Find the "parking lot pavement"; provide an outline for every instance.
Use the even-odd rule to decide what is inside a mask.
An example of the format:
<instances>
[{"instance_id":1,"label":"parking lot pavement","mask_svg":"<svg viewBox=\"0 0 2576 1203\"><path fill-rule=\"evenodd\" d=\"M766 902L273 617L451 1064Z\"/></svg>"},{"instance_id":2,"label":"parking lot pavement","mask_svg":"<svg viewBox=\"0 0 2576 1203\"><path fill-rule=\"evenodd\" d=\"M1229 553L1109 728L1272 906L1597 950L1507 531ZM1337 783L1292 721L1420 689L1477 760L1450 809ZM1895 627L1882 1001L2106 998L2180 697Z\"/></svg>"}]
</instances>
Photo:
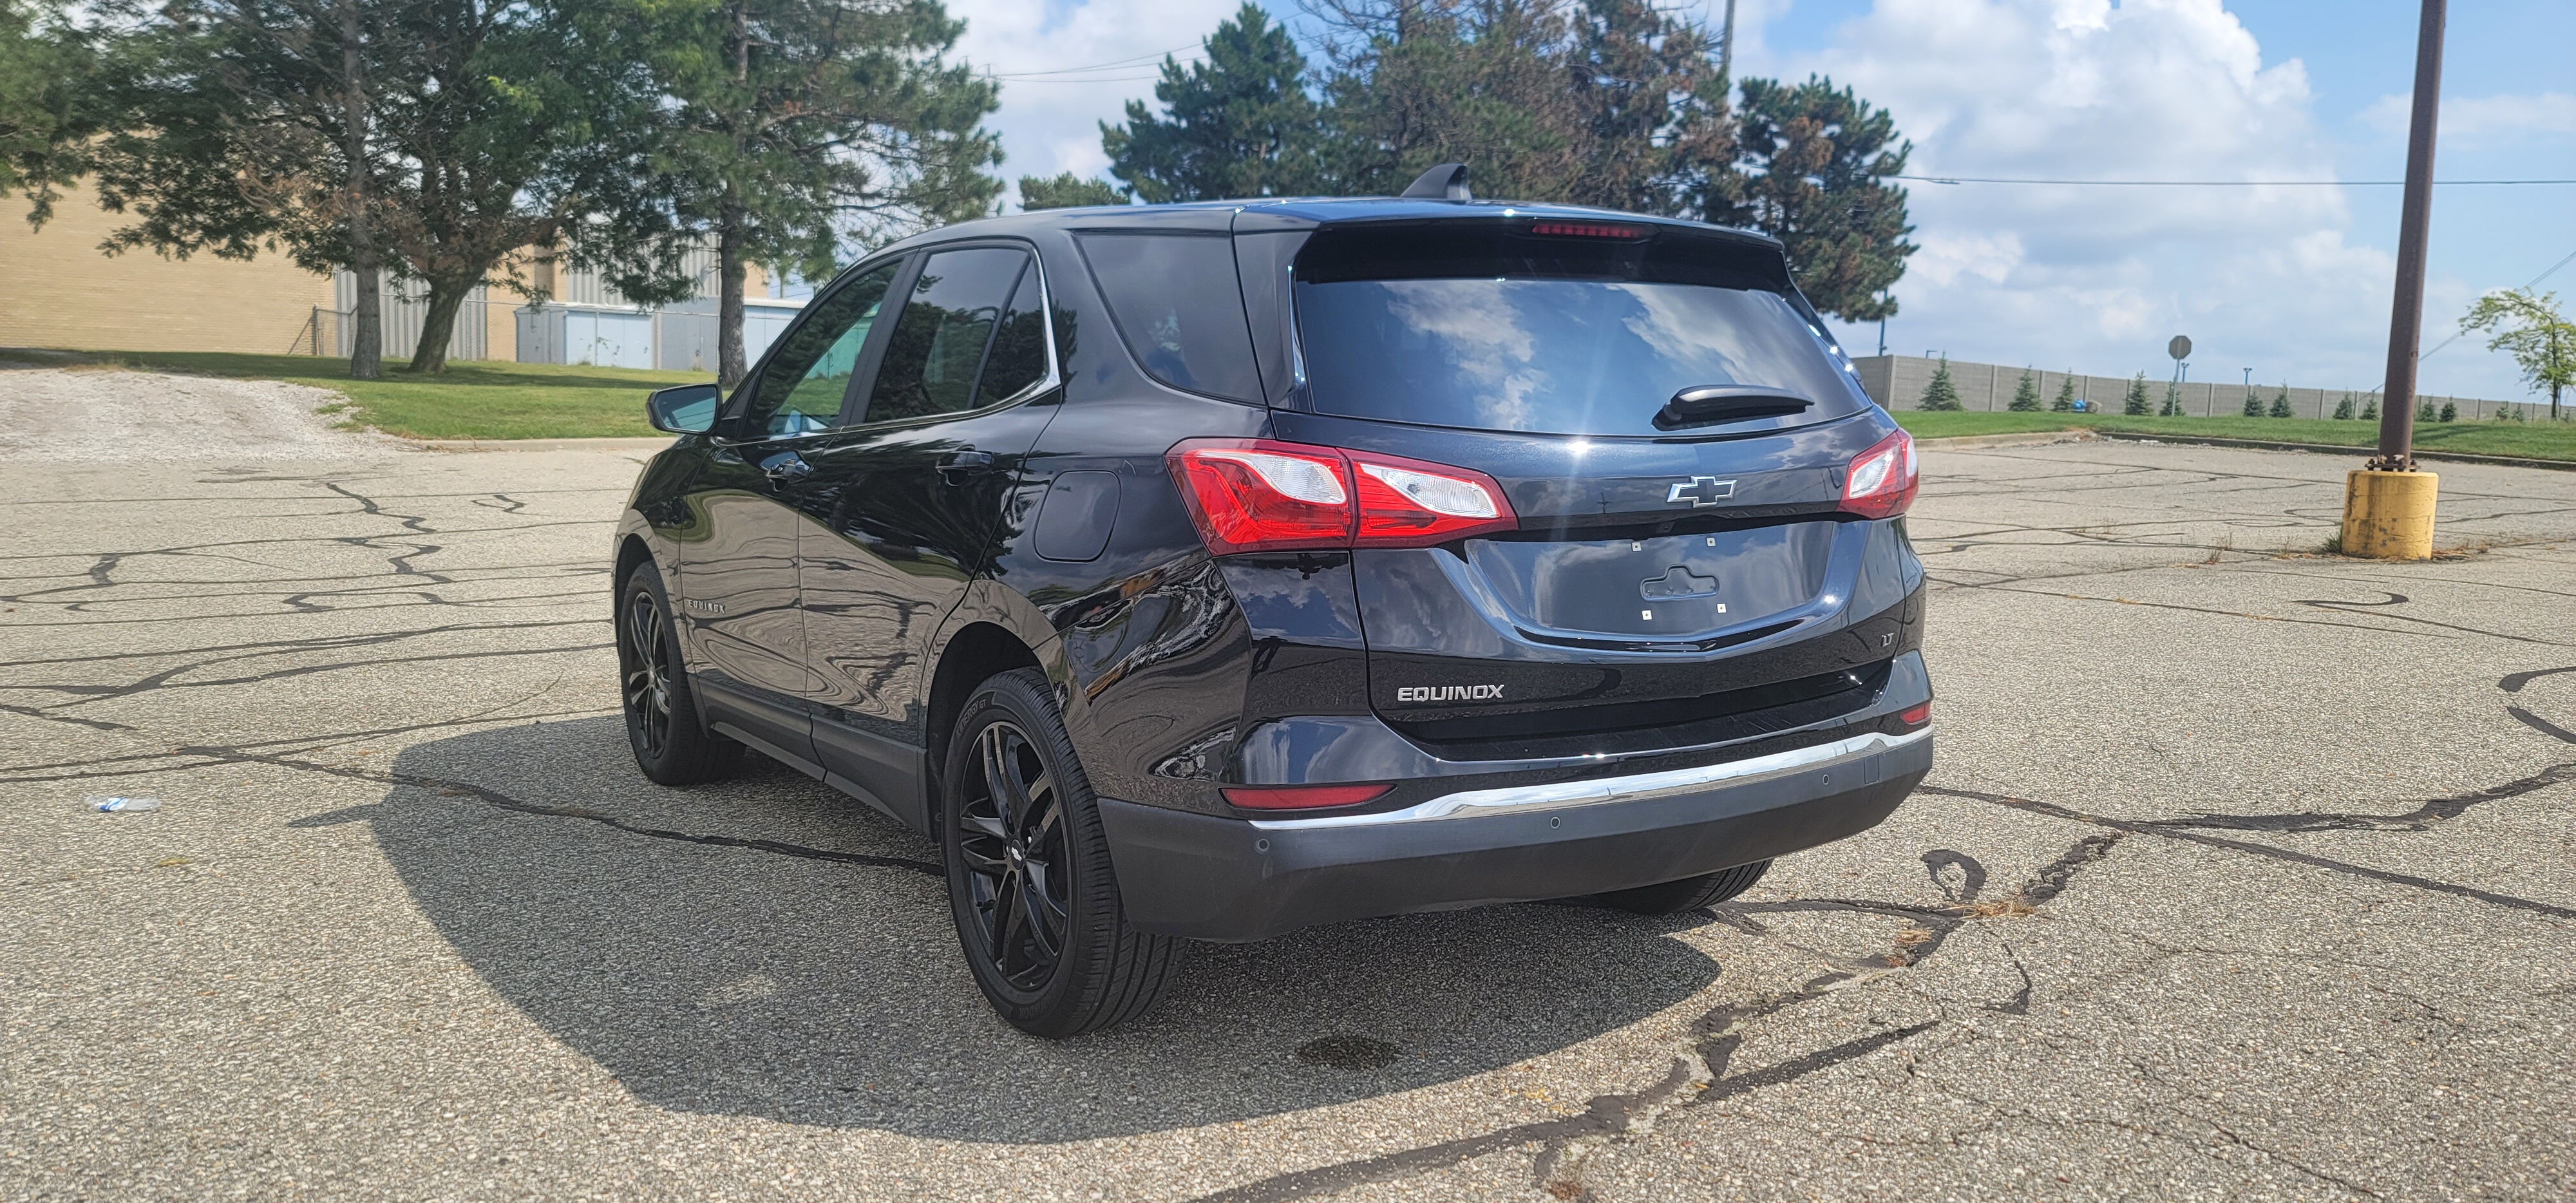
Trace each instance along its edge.
<instances>
[{"instance_id":1,"label":"parking lot pavement","mask_svg":"<svg viewBox=\"0 0 2576 1203\"><path fill-rule=\"evenodd\" d=\"M1931 453L1911 531L1930 568L1940 762L1924 791L1875 832L1784 860L1751 896L1707 914L1653 920L1566 903L1366 921L1241 947L1201 946L1174 997L1140 1023L1060 1045L1023 1038L988 1013L959 963L925 842L783 769L681 792L640 779L616 718L603 554L634 460L579 452L81 466L20 459L0 475L0 788L0 1197L1423 1199L2547 1198L2576 1190L2576 473L2444 465L2441 540L2468 552L2411 566L2323 558L2348 463L2324 456L2092 443ZM152 813L94 814L95 794L157 797Z\"/></svg>"}]
</instances>

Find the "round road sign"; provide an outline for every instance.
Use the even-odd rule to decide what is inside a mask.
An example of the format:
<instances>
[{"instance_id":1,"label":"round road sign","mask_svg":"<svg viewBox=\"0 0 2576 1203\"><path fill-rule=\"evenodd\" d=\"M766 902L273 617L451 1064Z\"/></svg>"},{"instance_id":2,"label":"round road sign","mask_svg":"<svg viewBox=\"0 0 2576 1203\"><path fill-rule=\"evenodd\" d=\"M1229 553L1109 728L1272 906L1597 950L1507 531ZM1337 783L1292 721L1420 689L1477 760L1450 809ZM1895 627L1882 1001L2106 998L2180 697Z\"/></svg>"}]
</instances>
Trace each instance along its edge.
<instances>
[{"instance_id":1,"label":"round road sign","mask_svg":"<svg viewBox=\"0 0 2576 1203\"><path fill-rule=\"evenodd\" d=\"M2185 359L2191 353L2192 347L2191 341L2187 336L2177 335L2168 343L2168 350L2171 357L2178 361Z\"/></svg>"}]
</instances>

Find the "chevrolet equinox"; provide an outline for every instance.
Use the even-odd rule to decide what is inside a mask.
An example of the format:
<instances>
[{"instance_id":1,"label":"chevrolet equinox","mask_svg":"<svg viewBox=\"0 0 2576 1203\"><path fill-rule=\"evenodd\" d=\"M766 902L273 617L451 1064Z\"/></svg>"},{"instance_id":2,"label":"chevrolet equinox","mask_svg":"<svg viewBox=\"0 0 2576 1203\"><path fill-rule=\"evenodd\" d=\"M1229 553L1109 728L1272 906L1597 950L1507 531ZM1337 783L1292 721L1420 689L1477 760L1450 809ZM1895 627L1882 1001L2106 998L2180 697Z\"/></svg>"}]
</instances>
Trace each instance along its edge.
<instances>
[{"instance_id":1,"label":"chevrolet equinox","mask_svg":"<svg viewBox=\"0 0 2576 1203\"><path fill-rule=\"evenodd\" d=\"M1290 199L1045 211L967 222L886 246L822 286L736 389L686 385L650 397L650 420L680 437L643 468L615 537L615 615L626 725L642 772L668 786L721 776L749 749L803 771L937 840L964 959L993 1008L1026 1032L1060 1038L1139 1015L1173 979L1185 940L1249 941L1313 923L1577 895L1651 915L1705 907L1741 894L1777 856L1861 832L1886 818L1931 767L1930 684L1919 650L1923 572L1903 529L1918 477L1912 440L1867 396L1771 238L1702 224L1593 209L1473 200L1451 164L1396 199Z\"/></svg>"}]
</instances>

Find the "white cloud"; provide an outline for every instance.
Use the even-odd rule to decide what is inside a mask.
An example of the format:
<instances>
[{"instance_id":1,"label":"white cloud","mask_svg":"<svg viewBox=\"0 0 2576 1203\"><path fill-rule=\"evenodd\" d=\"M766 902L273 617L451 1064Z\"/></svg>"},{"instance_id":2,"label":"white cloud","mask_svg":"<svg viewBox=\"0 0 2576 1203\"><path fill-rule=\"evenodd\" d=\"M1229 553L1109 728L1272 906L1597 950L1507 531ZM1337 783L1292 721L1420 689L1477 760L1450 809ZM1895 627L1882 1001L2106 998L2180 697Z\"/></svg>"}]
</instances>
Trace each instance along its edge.
<instances>
[{"instance_id":1,"label":"white cloud","mask_svg":"<svg viewBox=\"0 0 2576 1203\"><path fill-rule=\"evenodd\" d=\"M968 22L958 52L979 70L1002 77L1001 108L987 123L1001 134L1006 160L1000 170L1005 179L1070 172L1106 178L1107 159L1101 148L1097 122L1122 120L1126 99L1149 101L1163 52L1174 51L1183 63L1197 57L1200 41L1240 5L1234 0L950 0L949 13Z\"/></svg>"},{"instance_id":2,"label":"white cloud","mask_svg":"<svg viewBox=\"0 0 2576 1203\"><path fill-rule=\"evenodd\" d=\"M1910 184L1918 252L1895 291L1904 311L1889 323L1890 351L1946 350L1954 358L2065 367L2101 375L2168 374L2164 343L2177 332L2195 340L2193 379L2235 379L2249 365L2260 379L2326 386L2376 384L2382 368L2394 261L2386 251L2352 242L2344 190L2332 187L2157 187L1954 185ZM2317 126L2307 69L2296 57L2267 62L2252 33L2213 0L1879 0L1868 13L1842 24L1820 53L1753 58L1739 73L1827 74L1892 112L1916 148L1908 174L2030 179L2332 181L2334 144ZM2438 278L2428 298L2427 346L2448 335L2443 315L2468 302L2467 288ZM1848 331L1851 344L1875 344L1875 326Z\"/></svg>"},{"instance_id":3,"label":"white cloud","mask_svg":"<svg viewBox=\"0 0 2576 1203\"><path fill-rule=\"evenodd\" d=\"M2437 145L2466 149L2513 144L2533 137L2576 134L2576 93L2545 92L2525 95L2502 94L2479 97L2445 96L2438 116ZM2408 131L2411 115L2412 93L2383 96L2362 113L2363 122L2385 136L2402 139Z\"/></svg>"}]
</instances>

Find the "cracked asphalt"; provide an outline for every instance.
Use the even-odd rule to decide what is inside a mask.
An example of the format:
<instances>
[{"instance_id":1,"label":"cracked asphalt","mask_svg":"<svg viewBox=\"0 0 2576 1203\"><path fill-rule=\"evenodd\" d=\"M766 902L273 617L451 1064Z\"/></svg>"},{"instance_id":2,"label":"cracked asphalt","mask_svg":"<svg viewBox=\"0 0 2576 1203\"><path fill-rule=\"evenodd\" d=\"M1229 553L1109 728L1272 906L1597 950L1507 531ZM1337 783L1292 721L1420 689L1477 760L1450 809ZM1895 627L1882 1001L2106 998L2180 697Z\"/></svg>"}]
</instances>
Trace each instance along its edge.
<instances>
[{"instance_id":1,"label":"cracked asphalt","mask_svg":"<svg viewBox=\"0 0 2576 1203\"><path fill-rule=\"evenodd\" d=\"M49 1199L362 1198L1660 1199L2566 1198L2576 1184L2576 474L2444 464L2440 541L2464 553L2403 566L2309 555L2337 521L2343 459L2180 446L2080 443L1930 452L1911 531L1929 566L1940 763L1924 789L1878 830L1783 861L1750 896L1712 912L1657 920L1564 903L1352 923L1245 947L1198 946L1183 986L1143 1022L1061 1045L1023 1038L987 1013L959 962L926 845L861 806L775 767L688 792L651 787L632 767L616 717L604 544L637 462L602 452L270 458L228 447L197 461L103 465L15 458L0 475L0 882L0 1197ZM96 794L156 797L152 813L95 814Z\"/></svg>"}]
</instances>

